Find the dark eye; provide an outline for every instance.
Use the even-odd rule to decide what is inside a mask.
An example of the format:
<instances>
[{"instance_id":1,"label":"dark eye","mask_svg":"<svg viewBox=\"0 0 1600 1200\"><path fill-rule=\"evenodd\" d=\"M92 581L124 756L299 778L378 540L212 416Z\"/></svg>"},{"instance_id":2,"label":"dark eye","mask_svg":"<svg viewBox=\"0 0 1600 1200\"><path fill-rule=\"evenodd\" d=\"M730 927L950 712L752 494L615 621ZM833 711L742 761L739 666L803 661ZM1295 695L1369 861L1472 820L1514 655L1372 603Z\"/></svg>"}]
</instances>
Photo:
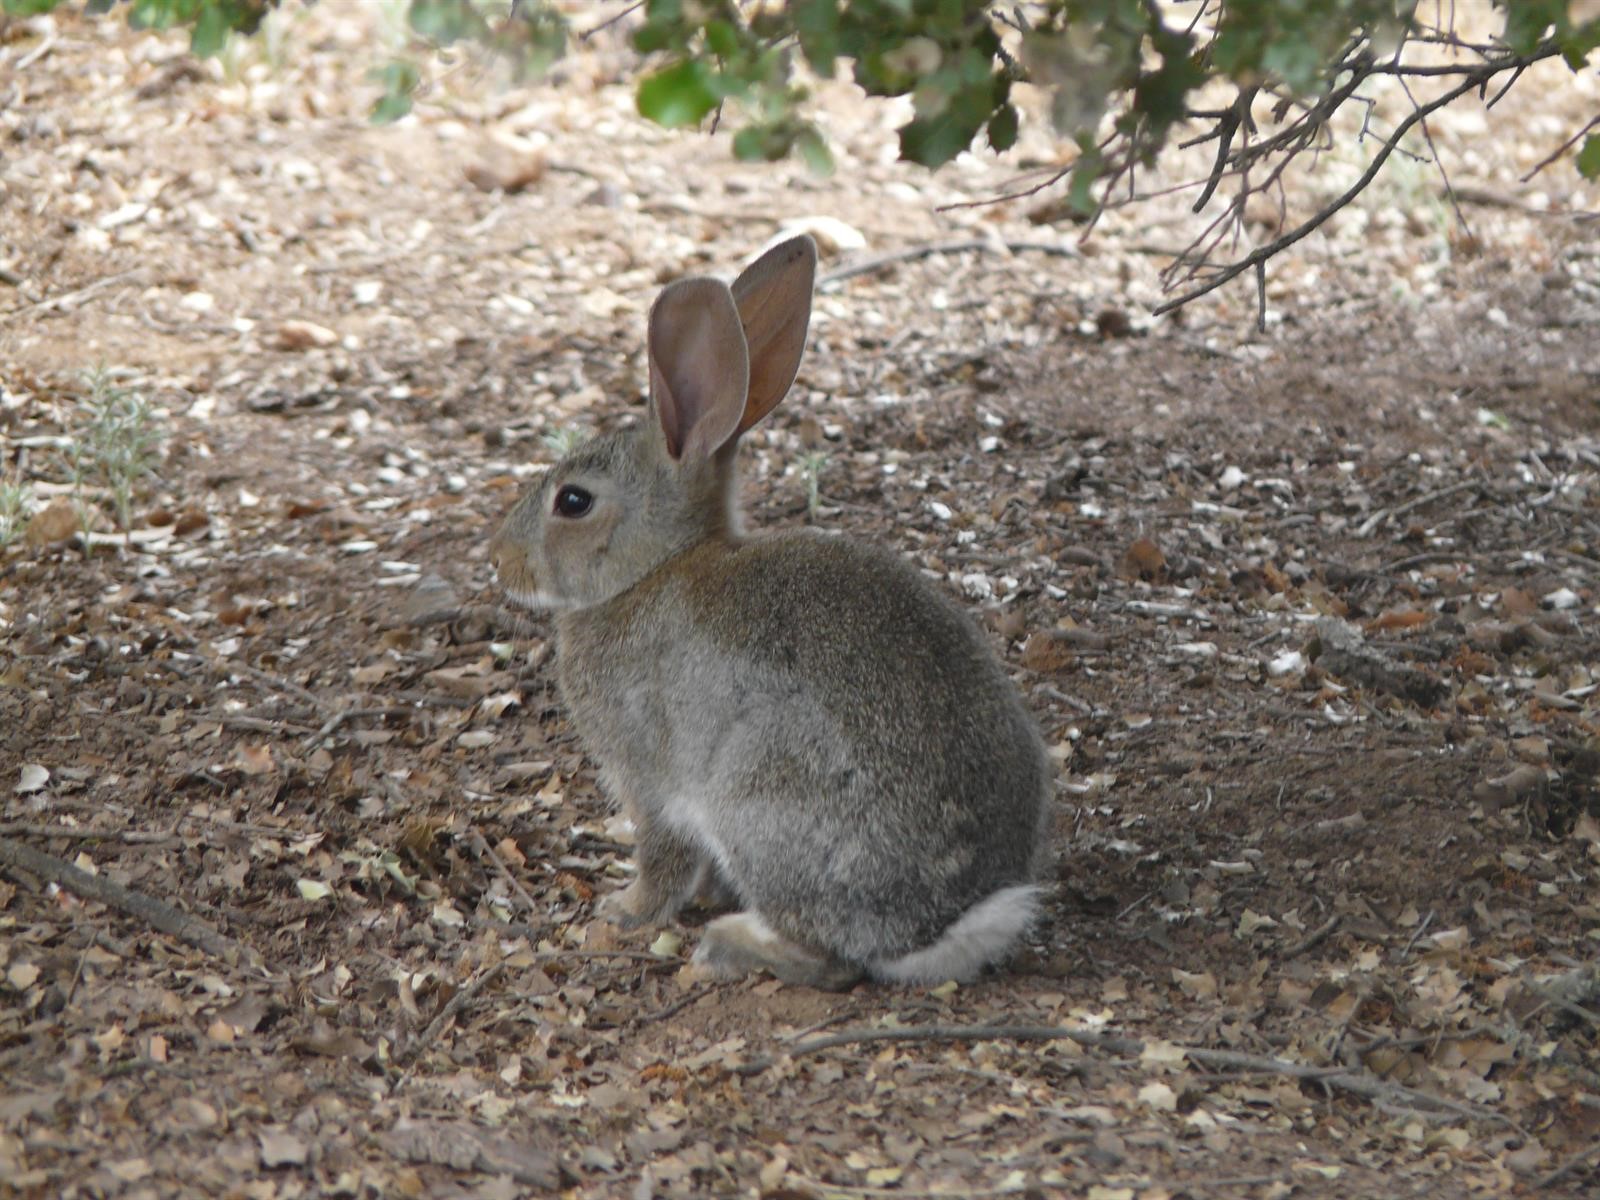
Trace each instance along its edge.
<instances>
[{"instance_id":1,"label":"dark eye","mask_svg":"<svg viewBox=\"0 0 1600 1200\"><path fill-rule=\"evenodd\" d=\"M583 517L591 508L593 503L593 494L582 488L571 484L563 486L557 491L554 502L553 511L558 515L569 518Z\"/></svg>"}]
</instances>

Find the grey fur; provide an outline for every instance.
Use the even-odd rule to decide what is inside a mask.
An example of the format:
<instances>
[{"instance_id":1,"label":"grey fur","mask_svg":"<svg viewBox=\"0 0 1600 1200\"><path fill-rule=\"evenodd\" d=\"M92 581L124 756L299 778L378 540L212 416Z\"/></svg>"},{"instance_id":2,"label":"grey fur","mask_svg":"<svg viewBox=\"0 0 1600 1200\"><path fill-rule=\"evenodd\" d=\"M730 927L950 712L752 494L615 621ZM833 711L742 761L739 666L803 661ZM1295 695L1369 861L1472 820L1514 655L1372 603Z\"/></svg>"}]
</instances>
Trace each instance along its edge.
<instances>
[{"instance_id":1,"label":"grey fur","mask_svg":"<svg viewBox=\"0 0 1600 1200\"><path fill-rule=\"evenodd\" d=\"M967 913L1001 890L1032 883L1040 865L1050 773L1037 726L969 616L898 556L865 544L801 531L745 538L737 527L733 458L739 434L707 456L672 456L655 419L580 447L515 507L493 542L502 581L516 598L555 609L560 690L608 792L623 803L638 828L637 881L603 908L630 925L668 920L708 884L731 893L748 913L711 924L696 960L722 975L760 967L797 982L838 988L865 974L894 978L894 962L934 946ZM976 965L1004 956L1031 912L1031 891L1001 925ZM551 515L552 499L569 483L588 489L595 504L580 520ZM918 977L932 977L946 960L938 953L917 955ZM673 352L652 342L652 362Z\"/></svg>"}]
</instances>

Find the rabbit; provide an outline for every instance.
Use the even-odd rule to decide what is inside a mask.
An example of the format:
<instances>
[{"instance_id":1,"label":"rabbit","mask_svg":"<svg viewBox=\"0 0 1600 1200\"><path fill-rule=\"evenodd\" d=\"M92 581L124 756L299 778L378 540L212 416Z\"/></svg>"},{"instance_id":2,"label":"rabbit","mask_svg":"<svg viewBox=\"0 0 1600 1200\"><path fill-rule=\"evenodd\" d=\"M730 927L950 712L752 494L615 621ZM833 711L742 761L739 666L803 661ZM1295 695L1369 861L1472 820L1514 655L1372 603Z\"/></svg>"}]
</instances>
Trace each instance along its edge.
<instances>
[{"instance_id":1,"label":"rabbit","mask_svg":"<svg viewBox=\"0 0 1600 1200\"><path fill-rule=\"evenodd\" d=\"M715 978L762 970L791 983L841 990L864 979L917 985L969 980L1005 957L1036 916L1051 772L1037 725L973 621L897 554L813 530L747 536L737 511L735 457L740 436L773 409L790 389L804 351L817 254L808 236L775 245L728 285L710 277L685 278L664 287L648 315L648 419L575 448L514 506L490 544L499 582L517 604L554 611L559 691L605 790L623 805L637 827L636 881L602 900L597 914L627 927L667 922L703 891L730 897L740 908L706 924L693 961Z\"/></svg>"}]
</instances>

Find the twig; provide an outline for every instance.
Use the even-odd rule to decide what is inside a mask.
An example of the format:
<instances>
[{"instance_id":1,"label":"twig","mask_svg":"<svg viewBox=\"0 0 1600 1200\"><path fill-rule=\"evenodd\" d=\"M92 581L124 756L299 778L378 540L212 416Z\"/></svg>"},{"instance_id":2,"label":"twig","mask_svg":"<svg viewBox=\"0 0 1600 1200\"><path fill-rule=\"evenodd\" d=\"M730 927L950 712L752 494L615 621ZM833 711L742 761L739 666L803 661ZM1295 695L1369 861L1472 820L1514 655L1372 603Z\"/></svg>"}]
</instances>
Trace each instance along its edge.
<instances>
[{"instance_id":1,"label":"twig","mask_svg":"<svg viewBox=\"0 0 1600 1200\"><path fill-rule=\"evenodd\" d=\"M632 13L644 7L646 0L635 0L617 13L578 35L578 41L586 42L599 33L623 20Z\"/></svg>"},{"instance_id":2,"label":"twig","mask_svg":"<svg viewBox=\"0 0 1600 1200\"><path fill-rule=\"evenodd\" d=\"M1382 509L1368 517L1354 532L1360 537L1367 537L1382 523L1406 514L1430 503L1479 486L1479 481L1475 478L1460 481L1447 487L1423 495L1398 506Z\"/></svg>"},{"instance_id":3,"label":"twig","mask_svg":"<svg viewBox=\"0 0 1600 1200\"><path fill-rule=\"evenodd\" d=\"M539 906L528 890L512 873L498 854L478 830L473 829L470 834L470 842L474 850L488 861L521 901L525 909L531 914L538 914Z\"/></svg>"},{"instance_id":4,"label":"twig","mask_svg":"<svg viewBox=\"0 0 1600 1200\"><path fill-rule=\"evenodd\" d=\"M124 914L144 921L153 928L231 964L261 965L261 959L253 949L222 934L207 922L171 906L24 845L0 837L0 865L15 871L22 870L70 891L82 898L101 903Z\"/></svg>"},{"instance_id":5,"label":"twig","mask_svg":"<svg viewBox=\"0 0 1600 1200\"><path fill-rule=\"evenodd\" d=\"M381 706L343 709L329 717L322 726L305 738L302 743L303 748L309 750L334 732L347 721L364 718L406 715L414 711L410 708L395 706Z\"/></svg>"},{"instance_id":6,"label":"twig","mask_svg":"<svg viewBox=\"0 0 1600 1200\"><path fill-rule=\"evenodd\" d=\"M712 983L693 990L674 1002L652 1012L635 1017L628 1025L632 1028L668 1019L716 990L721 985Z\"/></svg>"},{"instance_id":7,"label":"twig","mask_svg":"<svg viewBox=\"0 0 1600 1200\"><path fill-rule=\"evenodd\" d=\"M1317 946L1336 930L1342 919L1341 914L1335 914L1322 925L1283 952L1283 956L1287 958L1297 956Z\"/></svg>"},{"instance_id":8,"label":"twig","mask_svg":"<svg viewBox=\"0 0 1600 1200\"><path fill-rule=\"evenodd\" d=\"M1544 1002L1570 1014L1581 1018L1600 1028L1600 1014L1574 1002L1553 994L1548 990L1530 982L1524 982L1523 986Z\"/></svg>"},{"instance_id":9,"label":"twig","mask_svg":"<svg viewBox=\"0 0 1600 1200\"><path fill-rule=\"evenodd\" d=\"M1402 1103L1420 1111L1447 1111L1481 1120L1497 1121L1520 1130L1516 1123L1501 1113L1422 1092L1356 1071L1318 1067L1283 1059L1209 1048L1179 1046L1187 1059L1202 1066L1269 1074L1315 1082L1372 1102ZM1068 1026L1001 1025L983 1026L929 1025L925 1026L851 1030L793 1045L790 1052L797 1057L840 1046L877 1041L1047 1041L1063 1040L1129 1057L1141 1056L1146 1044L1141 1041Z\"/></svg>"},{"instance_id":10,"label":"twig","mask_svg":"<svg viewBox=\"0 0 1600 1200\"><path fill-rule=\"evenodd\" d=\"M32 824L21 822L0 824L0 836L21 836L82 841L115 841L127 844L150 845L159 845L180 840L174 834L137 830L108 830Z\"/></svg>"},{"instance_id":11,"label":"twig","mask_svg":"<svg viewBox=\"0 0 1600 1200\"><path fill-rule=\"evenodd\" d=\"M1152 314L1158 316L1183 306L1207 294L1308 236L1368 187L1408 131L1420 121L1481 85L1494 74L1511 67L1511 64L1489 64L1475 72L1472 76L1427 104L1417 107L1401 121L1380 147L1369 166L1353 185L1299 226L1221 270L1206 283L1154 308ZM1537 57L1550 57L1556 50L1541 47Z\"/></svg>"},{"instance_id":12,"label":"twig","mask_svg":"<svg viewBox=\"0 0 1600 1200\"><path fill-rule=\"evenodd\" d=\"M1403 948L1400 957L1402 963L1408 959L1413 948L1434 919L1435 913L1431 908L1421 921Z\"/></svg>"},{"instance_id":13,"label":"twig","mask_svg":"<svg viewBox=\"0 0 1600 1200\"><path fill-rule=\"evenodd\" d=\"M267 685L278 691L295 697L318 711L324 710L326 706L323 700L302 686L275 674L248 664L214 660L210 664L214 672L225 675L242 674Z\"/></svg>"},{"instance_id":14,"label":"twig","mask_svg":"<svg viewBox=\"0 0 1600 1200\"><path fill-rule=\"evenodd\" d=\"M1521 178L1520 182L1526 183L1555 161L1590 130L1600 125L1600 114L1589 120L1586 124L1553 152L1534 166L1528 173Z\"/></svg>"},{"instance_id":15,"label":"twig","mask_svg":"<svg viewBox=\"0 0 1600 1200\"><path fill-rule=\"evenodd\" d=\"M65 304L85 299L100 291L142 274L142 267L106 276L90 284L72 291L61 293L30 304L0 314L0 325L5 323Z\"/></svg>"},{"instance_id":16,"label":"twig","mask_svg":"<svg viewBox=\"0 0 1600 1200\"><path fill-rule=\"evenodd\" d=\"M1470 225L1467 221L1443 160L1439 153L1426 120L1421 120L1419 125L1443 184L1447 197L1466 238L1476 241ZM1396 78L1414 108L1417 103L1404 74L1397 74Z\"/></svg>"},{"instance_id":17,"label":"twig","mask_svg":"<svg viewBox=\"0 0 1600 1200\"><path fill-rule=\"evenodd\" d=\"M1536 1190L1542 1190L1558 1182L1590 1160L1600 1155L1600 1142L1596 1142L1568 1159L1552 1171L1536 1181L1533 1185Z\"/></svg>"},{"instance_id":18,"label":"twig","mask_svg":"<svg viewBox=\"0 0 1600 1200\"><path fill-rule=\"evenodd\" d=\"M1257 331L1265 334L1267 323L1267 301L1265 260L1255 263L1255 274L1257 289Z\"/></svg>"},{"instance_id":19,"label":"twig","mask_svg":"<svg viewBox=\"0 0 1600 1200\"><path fill-rule=\"evenodd\" d=\"M59 35L51 34L36 47L17 61L15 69L20 72L25 70L50 53L59 42Z\"/></svg>"},{"instance_id":20,"label":"twig","mask_svg":"<svg viewBox=\"0 0 1600 1200\"><path fill-rule=\"evenodd\" d=\"M498 962L483 972L478 977L456 992L420 1035L395 1055L395 1062L403 1065L411 1061L440 1035L446 1026L491 983L504 971L505 962Z\"/></svg>"},{"instance_id":21,"label":"twig","mask_svg":"<svg viewBox=\"0 0 1600 1200\"><path fill-rule=\"evenodd\" d=\"M818 287L835 283L861 275L872 273L892 265L917 260L937 254L949 254L979 251L1035 252L1064 257L1077 257L1080 253L1075 247L1051 242L973 238L920 245L888 253L843 266L819 276Z\"/></svg>"}]
</instances>

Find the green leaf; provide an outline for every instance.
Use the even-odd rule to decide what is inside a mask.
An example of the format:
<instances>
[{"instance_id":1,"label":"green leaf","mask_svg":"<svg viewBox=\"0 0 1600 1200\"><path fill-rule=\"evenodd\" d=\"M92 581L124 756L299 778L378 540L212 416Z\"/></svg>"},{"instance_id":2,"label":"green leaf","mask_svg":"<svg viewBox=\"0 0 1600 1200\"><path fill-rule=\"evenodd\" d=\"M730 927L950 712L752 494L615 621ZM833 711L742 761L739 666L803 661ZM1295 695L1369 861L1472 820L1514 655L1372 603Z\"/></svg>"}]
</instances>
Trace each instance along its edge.
<instances>
[{"instance_id":1,"label":"green leaf","mask_svg":"<svg viewBox=\"0 0 1600 1200\"><path fill-rule=\"evenodd\" d=\"M719 98L714 89L712 72L706 64L692 59L687 59L646 76L640 83L637 92L637 106L640 114L667 128L678 128L697 125L718 103Z\"/></svg>"},{"instance_id":2,"label":"green leaf","mask_svg":"<svg viewBox=\"0 0 1600 1200\"><path fill-rule=\"evenodd\" d=\"M225 10L222 4L212 3L201 9L191 32L191 50L197 57L206 58L215 56L226 46L231 30L231 13Z\"/></svg>"},{"instance_id":3,"label":"green leaf","mask_svg":"<svg viewBox=\"0 0 1600 1200\"><path fill-rule=\"evenodd\" d=\"M969 147L977 129L962 121L955 112L947 111L933 117L915 119L899 129L900 158L932 168L942 165Z\"/></svg>"},{"instance_id":4,"label":"green leaf","mask_svg":"<svg viewBox=\"0 0 1600 1200\"><path fill-rule=\"evenodd\" d=\"M1577 157L1577 168L1584 178L1592 180L1600 179L1600 135L1591 135L1586 137L1582 148Z\"/></svg>"},{"instance_id":5,"label":"green leaf","mask_svg":"<svg viewBox=\"0 0 1600 1200\"><path fill-rule=\"evenodd\" d=\"M370 115L373 123L384 124L392 123L412 111L412 97L420 81L417 69L413 64L402 60L395 60L387 64L377 75L384 88L384 92L375 103Z\"/></svg>"},{"instance_id":6,"label":"green leaf","mask_svg":"<svg viewBox=\"0 0 1600 1200\"><path fill-rule=\"evenodd\" d=\"M129 26L136 29L165 29L182 19L187 14L182 10L187 7L179 0L133 0L127 18Z\"/></svg>"},{"instance_id":7,"label":"green leaf","mask_svg":"<svg viewBox=\"0 0 1600 1200\"><path fill-rule=\"evenodd\" d=\"M997 152L1003 152L1011 148L1015 143L1018 135L1019 121L1017 110L1012 104L1006 103L996 110L988 122L987 135L990 146Z\"/></svg>"},{"instance_id":8,"label":"green leaf","mask_svg":"<svg viewBox=\"0 0 1600 1200\"><path fill-rule=\"evenodd\" d=\"M793 23L802 51L813 70L822 78L830 78L834 74L835 61L839 54L839 16L837 0L795 0L791 7Z\"/></svg>"},{"instance_id":9,"label":"green leaf","mask_svg":"<svg viewBox=\"0 0 1600 1200\"><path fill-rule=\"evenodd\" d=\"M1104 160L1099 151L1090 143L1073 165L1067 201L1071 208L1083 217L1091 216L1097 207L1093 195L1093 186L1100 176L1104 168Z\"/></svg>"},{"instance_id":10,"label":"green leaf","mask_svg":"<svg viewBox=\"0 0 1600 1200\"><path fill-rule=\"evenodd\" d=\"M487 33L487 27L469 0L411 0L407 20L414 32L441 45L446 45L470 37L480 37Z\"/></svg>"},{"instance_id":11,"label":"green leaf","mask_svg":"<svg viewBox=\"0 0 1600 1200\"><path fill-rule=\"evenodd\" d=\"M733 139L734 154L742 161L775 161L784 157L796 140L796 131L792 125L780 123L750 125L740 129Z\"/></svg>"},{"instance_id":12,"label":"green leaf","mask_svg":"<svg viewBox=\"0 0 1600 1200\"><path fill-rule=\"evenodd\" d=\"M795 138L795 147L801 159L814 174L821 176L830 176L835 168L835 161L825 140L814 126L805 126Z\"/></svg>"},{"instance_id":13,"label":"green leaf","mask_svg":"<svg viewBox=\"0 0 1600 1200\"><path fill-rule=\"evenodd\" d=\"M3 0L0 7L6 14L21 16L30 16L43 14L53 11L63 0Z\"/></svg>"}]
</instances>

